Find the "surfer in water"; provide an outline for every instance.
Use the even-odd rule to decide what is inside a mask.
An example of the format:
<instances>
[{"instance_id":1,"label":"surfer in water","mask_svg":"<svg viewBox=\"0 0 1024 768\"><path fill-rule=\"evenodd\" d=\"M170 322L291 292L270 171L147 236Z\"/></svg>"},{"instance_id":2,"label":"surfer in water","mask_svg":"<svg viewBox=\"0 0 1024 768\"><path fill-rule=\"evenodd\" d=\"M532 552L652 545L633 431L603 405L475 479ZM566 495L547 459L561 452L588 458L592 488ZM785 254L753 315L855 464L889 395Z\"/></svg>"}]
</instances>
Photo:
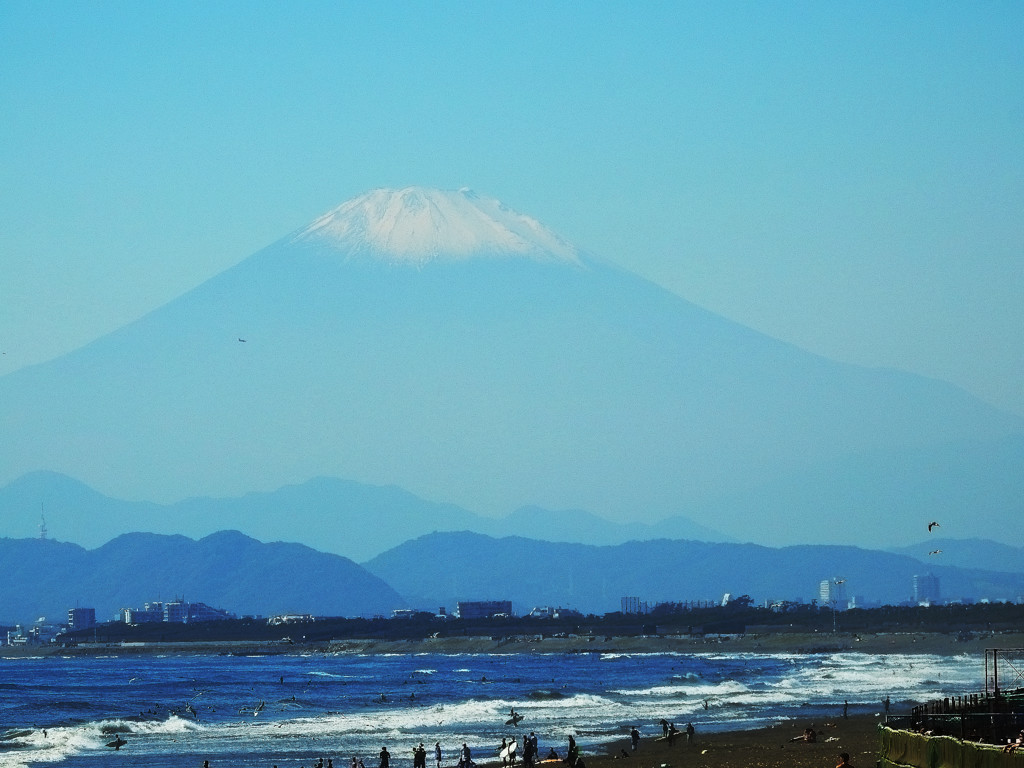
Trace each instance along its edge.
<instances>
[{"instance_id":1,"label":"surfer in water","mask_svg":"<svg viewBox=\"0 0 1024 768\"><path fill-rule=\"evenodd\" d=\"M113 747L118 752L120 748L127 743L126 740L122 739L119 734L115 734L115 740L106 744L109 747Z\"/></svg>"}]
</instances>

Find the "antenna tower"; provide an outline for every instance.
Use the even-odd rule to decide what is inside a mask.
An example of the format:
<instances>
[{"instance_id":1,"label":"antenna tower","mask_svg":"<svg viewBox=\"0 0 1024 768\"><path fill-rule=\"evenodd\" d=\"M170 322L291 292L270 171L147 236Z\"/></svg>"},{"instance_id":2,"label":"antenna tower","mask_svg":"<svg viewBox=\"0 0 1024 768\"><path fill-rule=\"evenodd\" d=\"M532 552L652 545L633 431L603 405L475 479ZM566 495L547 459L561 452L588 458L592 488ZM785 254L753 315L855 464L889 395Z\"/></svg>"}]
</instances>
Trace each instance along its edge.
<instances>
[{"instance_id":1,"label":"antenna tower","mask_svg":"<svg viewBox=\"0 0 1024 768\"><path fill-rule=\"evenodd\" d=\"M39 527L39 536L40 540L47 540L47 530L43 505L41 503L41 521Z\"/></svg>"}]
</instances>

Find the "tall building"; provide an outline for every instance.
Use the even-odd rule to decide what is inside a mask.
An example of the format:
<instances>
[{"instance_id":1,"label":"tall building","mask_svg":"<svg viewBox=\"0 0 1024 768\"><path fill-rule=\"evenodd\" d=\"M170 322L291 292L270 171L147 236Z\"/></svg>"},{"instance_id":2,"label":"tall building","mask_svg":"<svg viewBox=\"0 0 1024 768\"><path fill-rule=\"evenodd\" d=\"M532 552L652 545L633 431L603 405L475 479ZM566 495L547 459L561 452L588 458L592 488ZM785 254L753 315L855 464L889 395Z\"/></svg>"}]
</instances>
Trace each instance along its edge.
<instances>
[{"instance_id":1,"label":"tall building","mask_svg":"<svg viewBox=\"0 0 1024 768\"><path fill-rule=\"evenodd\" d=\"M73 631L92 627L96 625L95 608L73 608L68 611L68 629Z\"/></svg>"},{"instance_id":2,"label":"tall building","mask_svg":"<svg viewBox=\"0 0 1024 768\"><path fill-rule=\"evenodd\" d=\"M835 607L840 610L847 608L847 599L845 583L845 579L834 579L822 580L819 584L819 604Z\"/></svg>"},{"instance_id":3,"label":"tall building","mask_svg":"<svg viewBox=\"0 0 1024 768\"><path fill-rule=\"evenodd\" d=\"M931 604L939 602L940 598L939 578L931 573L913 576L913 599L916 604Z\"/></svg>"}]
</instances>

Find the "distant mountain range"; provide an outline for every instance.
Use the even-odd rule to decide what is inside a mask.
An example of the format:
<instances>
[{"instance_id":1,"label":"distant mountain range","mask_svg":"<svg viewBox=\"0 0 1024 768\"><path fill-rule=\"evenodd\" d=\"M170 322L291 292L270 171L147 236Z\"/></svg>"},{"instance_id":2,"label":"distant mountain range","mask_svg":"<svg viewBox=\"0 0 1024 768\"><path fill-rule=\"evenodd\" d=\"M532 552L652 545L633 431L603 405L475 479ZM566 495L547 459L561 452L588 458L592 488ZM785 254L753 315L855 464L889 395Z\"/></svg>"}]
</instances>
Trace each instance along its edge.
<instances>
[{"instance_id":1,"label":"distant mountain range","mask_svg":"<svg viewBox=\"0 0 1024 768\"><path fill-rule=\"evenodd\" d=\"M758 600L814 600L821 579L845 579L848 595L893 604L911 599L913 575L931 573L939 577L942 596L1018 600L1024 593L1024 571L1009 573L947 565L933 555L927 566L912 556L829 545L806 545L775 549L748 544L710 543L664 539L604 546L539 541L521 537L496 538L471 532L432 533L402 544L362 564L298 544L262 543L235 531L221 531L196 541L179 535L125 534L94 550L52 540L0 538L0 569L5 575L0 598L0 622L30 621L41 615L61 622L69 607L96 607L100 621L110 619L118 609L177 597L244 614L310 613L325 616L389 615L394 608L453 609L457 600L510 599L516 612L523 613L538 605L569 607L598 615L618 610L623 596L636 596L652 605L662 601L719 601L724 593L747 594ZM1012 558L1011 548L970 540L968 557L985 560L987 550ZM944 541L952 559L958 557L959 541Z\"/></svg>"},{"instance_id":2,"label":"distant mountain range","mask_svg":"<svg viewBox=\"0 0 1024 768\"><path fill-rule=\"evenodd\" d=\"M835 545L804 545L779 548L742 544L657 540L603 547L538 541L517 537L497 539L473 533L435 533L410 541L365 563L365 568L389 583L412 604L425 607L450 604L457 599L511 599L515 609L525 612L536 605L571 607L586 612L617 611L622 596L636 596L649 602L721 599L724 593L751 595L755 600L817 600L820 581L843 579L848 597L858 596L870 602L897 603L912 600L912 576L929 573L939 577L943 599L967 597L1017 600L1024 597L1024 570L1004 574L983 568L984 558L972 568L947 566L939 556L932 556L928 565L911 556ZM983 556L984 544L972 541L972 553ZM959 544L950 540L948 549L955 553Z\"/></svg>"},{"instance_id":3,"label":"distant mountain range","mask_svg":"<svg viewBox=\"0 0 1024 768\"><path fill-rule=\"evenodd\" d=\"M985 539L953 539L937 537L907 547L895 548L887 550L895 554L908 555L932 566L936 558L930 553L940 551L942 564L967 569L983 568L987 570L1011 573L1024 573L1024 547L1005 545Z\"/></svg>"},{"instance_id":4,"label":"distant mountain range","mask_svg":"<svg viewBox=\"0 0 1024 768\"><path fill-rule=\"evenodd\" d=\"M497 516L531 504L550 509L583 509L613 520L663 521L680 514L737 541L905 546L917 541L926 522L941 514L945 535L974 535L981 526L991 538L1014 544L1024 497L1024 419L998 410L950 384L901 372L846 365L808 353L714 314L642 278L571 246L535 220L472 192L410 188L372 192L354 199L149 314L65 356L0 377L0 483L40 470L65 473L121 497L173 502L187 496L235 496L304 482L312 477L343 477L453 503L424 512L400 492L361 523L345 514L340 528L297 487L292 507L260 508L261 498L246 498L232 514L252 521L269 514L265 535L295 540L325 524L333 548L349 528L358 538L364 525L405 538L424 529L420 516L432 516L437 531L460 525L466 509ZM203 502L181 503L170 514L203 518ZM686 527L669 522L666 535L689 536ZM548 516L523 514L524 530ZM152 506L144 514L154 521L169 510Z\"/></svg>"},{"instance_id":5,"label":"distant mountain range","mask_svg":"<svg viewBox=\"0 0 1024 768\"><path fill-rule=\"evenodd\" d=\"M556 511L525 507L504 518L486 518L456 506L427 501L394 486L374 486L323 477L264 493L252 493L236 498L196 498L166 505L109 498L76 480L57 473L37 472L25 475L0 489L0 528L9 535L31 536L37 530L43 510L52 535L93 549L119 534L137 531L202 537L223 529L237 529L260 540L297 542L362 562L408 540L435 531L473 531L494 536L521 535L544 540L599 544L614 544L667 536L700 540L724 540L728 538L682 517L654 526L641 523L617 524L581 510Z\"/></svg>"},{"instance_id":6,"label":"distant mountain range","mask_svg":"<svg viewBox=\"0 0 1024 768\"><path fill-rule=\"evenodd\" d=\"M281 613L358 616L386 615L406 603L391 587L345 557L326 554L298 544L263 543L233 531L221 531L197 541L185 537L139 533L121 535L99 548L87 551L78 545L38 539L0 539L0 571L4 573L0 602L0 621L30 621L41 615L63 624L69 609L78 606L96 608L98 621L108 621L121 607L140 608L147 602L179 598L192 602L201 602L242 615L271 615Z\"/></svg>"}]
</instances>

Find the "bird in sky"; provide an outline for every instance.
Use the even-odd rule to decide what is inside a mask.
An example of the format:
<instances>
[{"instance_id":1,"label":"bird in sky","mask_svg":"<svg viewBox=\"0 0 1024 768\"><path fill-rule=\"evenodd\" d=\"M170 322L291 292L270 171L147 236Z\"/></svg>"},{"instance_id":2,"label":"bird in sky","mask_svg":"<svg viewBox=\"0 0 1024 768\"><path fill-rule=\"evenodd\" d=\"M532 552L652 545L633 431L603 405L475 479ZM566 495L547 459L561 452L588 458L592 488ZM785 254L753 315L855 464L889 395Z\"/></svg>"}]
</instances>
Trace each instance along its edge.
<instances>
[{"instance_id":1,"label":"bird in sky","mask_svg":"<svg viewBox=\"0 0 1024 768\"><path fill-rule=\"evenodd\" d=\"M934 555L942 553L942 549L937 549L929 552L929 555Z\"/></svg>"},{"instance_id":2,"label":"bird in sky","mask_svg":"<svg viewBox=\"0 0 1024 768\"><path fill-rule=\"evenodd\" d=\"M238 342L245 343L247 342L247 339L246 339L239 337L237 338Z\"/></svg>"},{"instance_id":3,"label":"bird in sky","mask_svg":"<svg viewBox=\"0 0 1024 768\"><path fill-rule=\"evenodd\" d=\"M940 523L933 521L928 524L928 529L930 533L934 527L940 527Z\"/></svg>"}]
</instances>

